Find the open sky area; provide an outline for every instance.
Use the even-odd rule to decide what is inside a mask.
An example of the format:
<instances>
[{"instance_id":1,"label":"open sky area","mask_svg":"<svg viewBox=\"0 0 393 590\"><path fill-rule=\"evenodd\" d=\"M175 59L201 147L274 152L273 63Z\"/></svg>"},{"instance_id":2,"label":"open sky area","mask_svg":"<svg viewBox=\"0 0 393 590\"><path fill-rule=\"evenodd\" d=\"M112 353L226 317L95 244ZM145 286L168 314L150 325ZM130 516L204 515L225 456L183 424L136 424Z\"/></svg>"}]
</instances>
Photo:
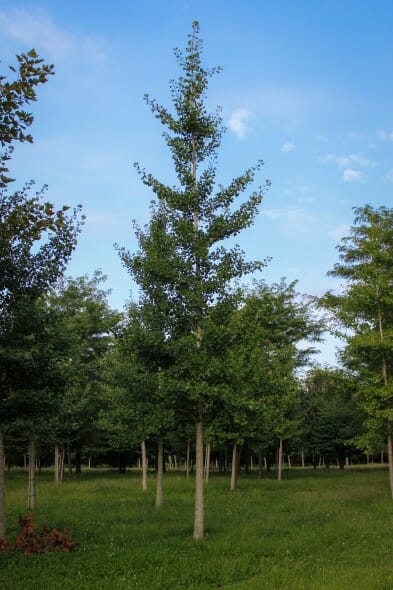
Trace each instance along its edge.
<instances>
[{"instance_id":1,"label":"open sky area","mask_svg":"<svg viewBox=\"0 0 393 590\"><path fill-rule=\"evenodd\" d=\"M19 186L32 177L38 187L48 183L48 198L57 204L82 205L87 220L69 268L69 275L92 274L98 267L108 276L107 287L112 289L111 304L120 309L129 297L137 298L137 291L114 249L114 242L131 250L137 249L131 219L142 225L148 221L152 194L144 187L132 165L135 160L161 180L175 184L173 166L158 123L143 100L145 92L170 107L169 81L180 73L172 49L184 47L193 20L199 20L204 46L204 61L207 66L222 65L223 71L212 79L208 95L208 106L220 105L226 129L218 162L218 182L225 184L262 158L265 163L257 182L272 181L254 225L237 239L249 259L273 258L260 277L271 283L286 277L288 281L298 280L298 291L317 296L329 289L340 289L340 282L325 275L338 260L336 246L353 222L353 207L367 204L393 206L393 0L262 0L116 1L0 0L0 54L2 74L18 54L34 47L45 60L56 65L56 74L39 92L38 102L33 106L35 144L17 146L11 168ZM320 362L334 363L334 344L330 338L321 349Z\"/></svg>"}]
</instances>

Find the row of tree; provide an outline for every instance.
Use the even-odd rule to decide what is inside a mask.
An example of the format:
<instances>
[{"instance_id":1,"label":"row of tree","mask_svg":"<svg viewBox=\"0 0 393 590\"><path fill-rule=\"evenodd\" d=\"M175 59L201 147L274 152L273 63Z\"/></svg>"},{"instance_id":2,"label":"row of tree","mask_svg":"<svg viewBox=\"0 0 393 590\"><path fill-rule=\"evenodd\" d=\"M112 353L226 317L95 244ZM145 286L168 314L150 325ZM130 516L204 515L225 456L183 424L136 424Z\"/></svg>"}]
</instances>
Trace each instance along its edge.
<instances>
[{"instance_id":1,"label":"row of tree","mask_svg":"<svg viewBox=\"0 0 393 590\"><path fill-rule=\"evenodd\" d=\"M167 186L136 164L141 179L155 194L148 225L135 228L139 246L136 254L118 247L123 263L140 288L139 302L132 302L122 316L110 309L100 272L92 278L62 279L83 221L79 208L70 212L65 206L58 210L39 193L31 196L31 184L12 194L6 168L15 141L32 141L26 130L33 120L23 106L36 99L35 88L54 72L33 52L18 57L17 79L0 78L1 152L0 249L0 539L5 535L4 477L4 433L11 440L24 437L29 440L29 508L35 505L35 451L37 439L56 450L55 474L61 480L65 450L73 448L79 465L83 445L127 452L140 443L145 487L147 467L146 441L156 443L157 505L162 504L163 449L183 446L189 473L191 440L195 436L195 498L194 539L204 537L203 504L204 484L212 450L232 449L231 489L235 489L240 447L266 458L278 447L278 473L281 478L284 440L288 451L309 452L315 464L318 453L328 462L336 457L341 467L355 444L371 452L382 448L382 432L387 435L392 491L392 394L389 376L392 365L393 211L369 206L357 209L351 235L339 245L340 261L331 273L347 279L348 288L340 297L328 292L317 304L331 311L337 331L341 324L347 344L342 355L344 369L315 369L301 377L324 327L316 318L311 301L298 297L294 283L271 285L259 281L246 289L239 281L245 275L264 268L265 261L248 262L239 247L225 244L254 221L264 192L261 188L239 203L241 194L252 184L261 162L225 186L216 188L216 159L223 129L219 112L208 113L205 103L208 80L217 70L203 68L198 23L194 23L185 52L175 51L183 74L172 85L173 113L147 96L146 101L167 131L163 134L171 151L178 185Z\"/></svg>"}]
</instances>

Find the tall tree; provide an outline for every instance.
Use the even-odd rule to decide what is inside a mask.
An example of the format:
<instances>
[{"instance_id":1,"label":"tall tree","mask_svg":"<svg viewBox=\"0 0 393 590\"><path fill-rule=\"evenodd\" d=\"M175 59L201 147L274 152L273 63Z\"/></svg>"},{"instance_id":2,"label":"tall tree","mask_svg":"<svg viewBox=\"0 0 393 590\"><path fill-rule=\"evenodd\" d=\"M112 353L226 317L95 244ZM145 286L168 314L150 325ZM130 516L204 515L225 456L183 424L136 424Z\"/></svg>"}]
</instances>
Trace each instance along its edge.
<instances>
[{"instance_id":1,"label":"tall tree","mask_svg":"<svg viewBox=\"0 0 393 590\"><path fill-rule=\"evenodd\" d=\"M15 142L33 141L27 130L33 120L33 116L25 110L25 106L36 99L36 86L45 82L53 72L53 66L46 65L33 50L17 57L19 68L10 68L16 75L16 80L9 82L5 76L0 76L0 197L0 346L3 362L10 350L9 345L15 335L16 319L29 305L33 305L61 276L76 245L76 239L81 227L80 206L71 211L65 206L58 210L50 203L44 201L44 190L31 196L31 183L13 194L6 192L11 180L7 175L7 167ZM12 385L14 376L8 371L9 363L2 362L0 401L0 436L0 538L5 536L4 470L3 451L3 428L8 419L8 414L5 410L13 394ZM26 334L30 333L35 320L26 315ZM19 343L25 342L26 346L32 345L29 339L18 338ZM28 350L23 350L20 355L25 355Z\"/></svg>"},{"instance_id":2,"label":"tall tree","mask_svg":"<svg viewBox=\"0 0 393 590\"><path fill-rule=\"evenodd\" d=\"M347 344L343 357L345 364L358 373L364 384L360 391L363 408L368 415L366 423L371 435L375 437L375 430L383 428L386 434L389 459L390 486L393 498L393 383L391 377L393 366L393 211L385 207L373 208L370 204L363 207L354 208L355 218L348 237L343 238L338 247L340 260L329 274L345 279L347 283L345 291L339 295L328 292L321 301L324 306L331 310L346 330L345 336Z\"/></svg>"},{"instance_id":3,"label":"tall tree","mask_svg":"<svg viewBox=\"0 0 393 590\"><path fill-rule=\"evenodd\" d=\"M151 222L144 229L136 228L139 250L135 255L121 250L122 260L139 285L144 296L166 316L168 333L184 338L181 348L190 362L182 375L183 386L177 391L185 400L195 422L196 432L196 472L194 538L198 541L204 537L203 468L203 426L206 407L213 392L208 382L202 365L204 336L203 323L211 304L219 298L225 298L228 286L233 279L263 267L262 262L246 262L240 247L224 248L223 241L234 236L252 224L262 198L262 190L256 190L240 207L235 207L237 198L252 182L262 162L232 181L227 188L220 187L215 191L216 168L215 164L222 133L222 126L219 111L209 114L205 102L209 78L219 70L204 68L201 62L202 42L199 36L199 25L195 21L185 51L174 50L183 74L170 85L174 109L173 113L146 95L146 100L156 118L166 127L165 140L171 151L179 186L167 186L136 164L142 180L158 197L152 206Z\"/></svg>"}]
</instances>

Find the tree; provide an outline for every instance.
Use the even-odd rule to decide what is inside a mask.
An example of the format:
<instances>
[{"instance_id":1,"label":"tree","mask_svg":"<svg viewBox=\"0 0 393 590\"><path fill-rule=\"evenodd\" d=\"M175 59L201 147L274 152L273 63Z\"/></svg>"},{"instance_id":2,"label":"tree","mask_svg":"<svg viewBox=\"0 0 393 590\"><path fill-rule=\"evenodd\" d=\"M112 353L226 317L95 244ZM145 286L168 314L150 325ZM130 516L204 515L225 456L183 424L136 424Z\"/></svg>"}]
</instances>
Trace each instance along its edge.
<instances>
[{"instance_id":1,"label":"tree","mask_svg":"<svg viewBox=\"0 0 393 590\"><path fill-rule=\"evenodd\" d=\"M257 213L262 197L262 189L258 190L236 209L236 198L252 183L262 162L232 181L227 188L219 186L215 193L216 168L215 163L222 134L220 112L209 113L205 105L206 93L209 79L219 69L206 70L201 63L202 42L199 36L199 24L194 22L185 52L174 50L183 74L170 84L174 109L173 114L147 95L146 100L156 118L167 128L164 137L171 151L178 183L175 187L165 185L138 165L136 166L143 182L152 189L157 198L152 206L151 221L145 229L135 228L140 250L134 255L121 249L122 260L137 282L143 294L167 319L167 331L172 337L181 338L183 343L178 345L178 352L183 355L183 371L179 371L178 403L181 397L195 420L196 436L196 471L194 539L203 539L203 426L206 409L215 390L206 379L202 363L204 342L203 323L213 302L226 297L228 285L236 278L261 268L262 262L246 262L240 247L225 248L223 242L251 225Z\"/></svg>"},{"instance_id":2,"label":"tree","mask_svg":"<svg viewBox=\"0 0 393 590\"><path fill-rule=\"evenodd\" d=\"M327 467L334 458L338 461L340 468L344 468L346 457L355 450L354 441L362 432L362 415L356 403L356 394L358 387L356 379L348 372L338 368L316 367L308 372L303 383L302 414L304 427L305 442L314 455L314 466L316 454L323 455Z\"/></svg>"},{"instance_id":3,"label":"tree","mask_svg":"<svg viewBox=\"0 0 393 590\"><path fill-rule=\"evenodd\" d=\"M393 405L393 385L390 375L393 368L393 210L382 207L375 209L370 205L354 208L355 218L348 237L343 238L338 248L340 261L329 274L346 279L347 287L341 295L327 292L320 302L330 310L345 329L346 348L343 355L343 361L352 370L356 372L363 383L360 392L361 406L369 416L365 423L371 437L375 437L376 430L384 429L387 437L391 494L393 498L393 449L392 445Z\"/></svg>"},{"instance_id":4,"label":"tree","mask_svg":"<svg viewBox=\"0 0 393 590\"><path fill-rule=\"evenodd\" d=\"M107 279L99 270L90 279L87 275L76 278L62 279L48 295L48 305L56 313L57 319L58 340L62 342L62 346L66 357L63 368L64 374L64 386L62 390L62 406L57 416L57 429L53 438L56 445L61 441L70 447L72 443L76 451L76 470L80 471L81 451L82 447L94 434L94 422L98 415L97 387L101 380L101 364L113 343L113 336L121 318L120 314L110 309L107 299L110 291L102 289L102 284Z\"/></svg>"},{"instance_id":5,"label":"tree","mask_svg":"<svg viewBox=\"0 0 393 590\"><path fill-rule=\"evenodd\" d=\"M54 66L46 64L38 55L34 49L16 56L18 64L17 68L13 66L9 66L10 71L16 75L16 79L11 81L4 75L0 75L0 142L2 150L0 154L0 190L13 180L6 176L8 169L6 164L12 155L14 141L33 143L33 138L27 131L28 127L33 123L34 119L33 115L25 110L23 106L37 100L36 87L47 82L49 76L54 73Z\"/></svg>"},{"instance_id":6,"label":"tree","mask_svg":"<svg viewBox=\"0 0 393 590\"><path fill-rule=\"evenodd\" d=\"M12 179L5 176L15 141L32 141L32 137L26 132L34 117L24 110L24 105L36 100L36 86L46 82L49 75L53 73L53 66L46 66L33 50L18 57L19 69L11 68L19 77L13 82L8 82L4 76L0 76L0 143L3 150L0 154L0 346L4 361L15 333L16 319L23 309L35 303L61 276L76 245L76 239L81 227L80 206L70 212L66 206L58 210L50 203L43 200L44 189L31 197L30 192L33 183L29 183L21 190L9 195L7 188ZM13 377L8 370L10 363L2 362L3 372L0 378L2 385L0 395L0 538L4 537L6 532L4 494L3 428L9 417L5 409L13 395L12 387ZM29 314L25 323L26 334L33 333ZM28 339L19 338L20 343L31 344ZM20 352L21 356L28 354L25 350Z\"/></svg>"}]
</instances>

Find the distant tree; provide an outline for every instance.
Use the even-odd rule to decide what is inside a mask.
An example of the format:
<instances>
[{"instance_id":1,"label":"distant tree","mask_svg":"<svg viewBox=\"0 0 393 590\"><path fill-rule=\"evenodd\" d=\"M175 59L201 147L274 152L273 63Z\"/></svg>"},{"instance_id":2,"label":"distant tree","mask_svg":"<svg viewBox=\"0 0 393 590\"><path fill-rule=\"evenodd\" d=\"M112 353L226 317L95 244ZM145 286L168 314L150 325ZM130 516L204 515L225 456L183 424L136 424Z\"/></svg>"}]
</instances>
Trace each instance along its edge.
<instances>
[{"instance_id":1,"label":"distant tree","mask_svg":"<svg viewBox=\"0 0 393 590\"><path fill-rule=\"evenodd\" d=\"M199 36L199 25L195 21L185 52L174 50L183 73L177 81L171 82L174 114L146 95L146 100L153 113L168 130L164 136L171 151L179 186L175 187L165 185L137 165L142 181L155 192L157 200L152 206L152 216L149 225L144 230L137 228L139 250L135 255L121 251L123 261L151 303L156 303L158 312L167 315L168 329L172 337L183 338L183 344L178 343L178 351L188 358L188 367L182 362L183 370L178 373L180 387L177 392L196 424L196 473L194 539L199 540L204 536L203 513L203 427L206 410L214 390L210 387L201 361L205 357L203 323L210 307L215 301L226 297L227 289L232 280L262 267L262 263L247 263L241 250L237 247L225 249L223 241L234 236L252 224L262 198L262 191L258 190L236 209L235 200L252 182L261 163L247 170L245 174L233 180L227 188L220 187L214 192L216 175L215 162L222 133L220 113L209 114L205 105L205 97L209 78L219 70L206 70L201 63L202 42Z\"/></svg>"},{"instance_id":2,"label":"distant tree","mask_svg":"<svg viewBox=\"0 0 393 590\"><path fill-rule=\"evenodd\" d=\"M391 494L393 498L393 384L391 376L393 367L393 210L382 207L375 209L369 205L354 209L355 217L349 236L343 238L338 248L340 261L329 274L345 279L347 283L346 289L340 296L328 291L320 302L330 310L345 329L346 347L343 356L344 364L356 373L363 384L360 390L360 404L367 415L366 424L371 439L375 439L378 434L384 431L387 438Z\"/></svg>"},{"instance_id":3,"label":"distant tree","mask_svg":"<svg viewBox=\"0 0 393 590\"><path fill-rule=\"evenodd\" d=\"M76 453L76 470L80 470L82 446L95 436L95 423L99 409L96 389L101 381L101 362L113 344L114 333L122 316L110 308L107 298L110 292L101 288L107 277L97 270L92 277L84 276L76 278L62 279L48 296L48 305L55 311L57 318L58 340L61 341L66 358L63 364L64 382L61 407L57 416L57 427L53 437L56 445L67 443L68 446L73 445Z\"/></svg>"},{"instance_id":4,"label":"distant tree","mask_svg":"<svg viewBox=\"0 0 393 590\"><path fill-rule=\"evenodd\" d=\"M326 467L336 458L341 469L345 467L346 457L355 451L355 440L362 432L362 421L363 415L356 403L356 396L358 388L357 380L350 373L337 368L317 367L308 371L303 384L302 409L303 427L305 434L305 443L313 453L324 457Z\"/></svg>"}]
</instances>

